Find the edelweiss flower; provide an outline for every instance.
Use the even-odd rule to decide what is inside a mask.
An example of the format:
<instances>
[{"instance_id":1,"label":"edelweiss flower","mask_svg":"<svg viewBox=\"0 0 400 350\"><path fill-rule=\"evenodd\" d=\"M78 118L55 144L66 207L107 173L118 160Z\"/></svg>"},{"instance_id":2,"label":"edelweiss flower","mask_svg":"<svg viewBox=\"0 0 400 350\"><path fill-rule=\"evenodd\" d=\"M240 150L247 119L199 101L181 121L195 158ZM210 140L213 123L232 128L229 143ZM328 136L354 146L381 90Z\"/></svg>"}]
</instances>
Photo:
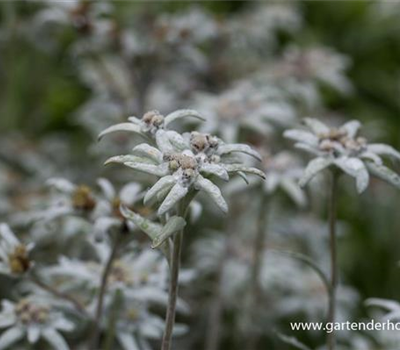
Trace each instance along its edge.
<instances>
[{"instance_id":1,"label":"edelweiss flower","mask_svg":"<svg viewBox=\"0 0 400 350\"><path fill-rule=\"evenodd\" d=\"M164 133L159 133L157 141L158 149L147 144L140 144L133 149L133 155L127 155L112 157L106 163L121 163L136 170L161 177L159 181L148 191L144 199L145 205L154 200L163 201L158 210L158 215L163 215L171 209L192 190L205 192L223 212L227 212L228 208L219 188L206 177L213 175L225 181L229 181L229 173L249 173L264 177L264 173L255 168L247 167L235 158L232 159L232 153L241 152L259 158L259 154L246 145L238 144L225 144L217 138L207 134L191 133L186 139L176 132L172 138Z\"/></svg>"},{"instance_id":2,"label":"edelweiss flower","mask_svg":"<svg viewBox=\"0 0 400 350\"><path fill-rule=\"evenodd\" d=\"M33 248L33 244L26 245L20 242L18 239L6 224L0 224L0 273L15 275L20 275L28 271L32 264L29 258L29 251Z\"/></svg>"},{"instance_id":3,"label":"edelweiss flower","mask_svg":"<svg viewBox=\"0 0 400 350\"><path fill-rule=\"evenodd\" d=\"M0 314L0 328L9 328L0 335L0 349L12 348L14 344L26 336L30 344L35 344L40 338L44 338L55 350L69 350L68 345L59 331L72 331L74 327L72 323L66 319L62 313L56 311L49 305L38 299L33 297L29 297L20 301L16 304L7 300L3 300L2 305L2 310Z\"/></svg>"},{"instance_id":4,"label":"edelweiss flower","mask_svg":"<svg viewBox=\"0 0 400 350\"><path fill-rule=\"evenodd\" d=\"M370 173L382 179L399 188L400 188L400 177L395 173L384 165L381 156L388 156L400 161L400 153L390 146L382 144L369 144L365 138L357 136L361 123L355 120L346 123L342 126L338 128L331 128L316 119L307 118L304 120L307 130L289 130L284 133L285 137L296 141L295 147L302 149L317 157L308 164L300 183L301 186L305 186L313 177L321 171L330 167L334 167L355 178L357 185L357 189L359 193L363 192L368 186Z\"/></svg>"}]
</instances>

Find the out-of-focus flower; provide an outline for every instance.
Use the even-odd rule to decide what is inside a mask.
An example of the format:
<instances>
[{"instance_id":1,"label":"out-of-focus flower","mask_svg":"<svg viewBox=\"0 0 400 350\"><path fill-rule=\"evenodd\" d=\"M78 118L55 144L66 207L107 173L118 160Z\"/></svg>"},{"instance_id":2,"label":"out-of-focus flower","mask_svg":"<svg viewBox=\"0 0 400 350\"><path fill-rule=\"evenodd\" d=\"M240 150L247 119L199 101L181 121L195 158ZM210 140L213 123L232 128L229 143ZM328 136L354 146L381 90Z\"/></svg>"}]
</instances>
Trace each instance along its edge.
<instances>
[{"instance_id":1,"label":"out-of-focus flower","mask_svg":"<svg viewBox=\"0 0 400 350\"><path fill-rule=\"evenodd\" d=\"M54 350L68 350L69 346L59 331L71 332L74 328L73 323L67 319L62 313L57 311L50 305L45 303L34 296L30 296L15 303L7 300L3 300L2 305L2 310L0 314L0 328L8 328L0 336L0 349L14 348L16 342L26 337L30 344L36 344L41 337L48 342Z\"/></svg>"},{"instance_id":2,"label":"out-of-focus flower","mask_svg":"<svg viewBox=\"0 0 400 350\"><path fill-rule=\"evenodd\" d=\"M300 186L305 186L313 177L323 170L329 168L335 168L355 178L358 192L361 193L368 187L370 173L382 179L400 189L400 177L394 172L384 165L381 156L388 156L395 159L400 160L400 153L390 146L382 144L371 144L364 138L358 136L358 131L361 126L360 122L355 120L347 122L339 128L329 127L317 119L306 118L304 121L306 129L301 129L287 130L284 136L297 142L294 146L311 154L316 157L308 165L300 182Z\"/></svg>"},{"instance_id":3,"label":"out-of-focus flower","mask_svg":"<svg viewBox=\"0 0 400 350\"><path fill-rule=\"evenodd\" d=\"M32 264L32 263L29 257L29 251L33 248L33 244L26 245L20 242L11 230L6 224L0 224L0 272L5 274L17 276L23 274L29 270Z\"/></svg>"},{"instance_id":4,"label":"out-of-focus flower","mask_svg":"<svg viewBox=\"0 0 400 350\"><path fill-rule=\"evenodd\" d=\"M198 93L195 97L195 102L196 108L202 111L207 116L207 122L200 126L200 131L208 133L221 134L221 137L228 142L233 142L237 141L241 130L249 130L257 134L264 136L270 136L276 129L288 127L294 123L296 115L294 109L281 91L268 84L255 81L246 80L237 84L232 88L218 95L212 95L204 93Z\"/></svg>"}]
</instances>

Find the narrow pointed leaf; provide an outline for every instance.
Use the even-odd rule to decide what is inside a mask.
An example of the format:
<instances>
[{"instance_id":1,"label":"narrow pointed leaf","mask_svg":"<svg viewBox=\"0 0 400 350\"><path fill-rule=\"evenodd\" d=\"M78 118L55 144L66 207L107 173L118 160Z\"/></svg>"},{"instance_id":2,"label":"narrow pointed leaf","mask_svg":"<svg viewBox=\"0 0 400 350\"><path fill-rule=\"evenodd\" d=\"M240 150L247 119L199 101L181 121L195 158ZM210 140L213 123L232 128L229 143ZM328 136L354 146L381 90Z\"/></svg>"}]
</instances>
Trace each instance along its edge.
<instances>
[{"instance_id":1,"label":"narrow pointed leaf","mask_svg":"<svg viewBox=\"0 0 400 350\"><path fill-rule=\"evenodd\" d=\"M164 124L166 127L171 123L179 119L190 117L191 117L204 121L206 120L200 113L194 110L190 109L181 109L183 110L178 110L171 113L166 116L164 120Z\"/></svg>"},{"instance_id":2,"label":"narrow pointed leaf","mask_svg":"<svg viewBox=\"0 0 400 350\"><path fill-rule=\"evenodd\" d=\"M229 175L225 168L220 165L216 164L208 163L203 163L201 166L200 171L205 173L207 174L214 175L221 179L225 181L228 181L229 179Z\"/></svg>"},{"instance_id":3,"label":"narrow pointed leaf","mask_svg":"<svg viewBox=\"0 0 400 350\"><path fill-rule=\"evenodd\" d=\"M199 190L201 190L205 192L221 210L222 212L227 213L228 211L228 206L224 198L223 197L219 188L209 180L199 175L198 178L195 183L195 188Z\"/></svg>"},{"instance_id":4,"label":"narrow pointed leaf","mask_svg":"<svg viewBox=\"0 0 400 350\"><path fill-rule=\"evenodd\" d=\"M144 163L124 162L124 166L125 165L135 170L149 174L161 177L168 175L168 167L166 166L160 165L148 164Z\"/></svg>"},{"instance_id":5,"label":"narrow pointed leaf","mask_svg":"<svg viewBox=\"0 0 400 350\"><path fill-rule=\"evenodd\" d=\"M264 172L256 168L252 167L248 167L244 165L240 164L223 164L224 168L229 172L227 173L234 173L243 172L241 173L256 175L262 178L263 179L267 178L266 177Z\"/></svg>"},{"instance_id":6,"label":"narrow pointed leaf","mask_svg":"<svg viewBox=\"0 0 400 350\"><path fill-rule=\"evenodd\" d=\"M374 163L370 162L366 162L366 165L371 174L385 181L399 189L400 189L400 176L390 169L383 165L378 165Z\"/></svg>"},{"instance_id":7,"label":"narrow pointed leaf","mask_svg":"<svg viewBox=\"0 0 400 350\"><path fill-rule=\"evenodd\" d=\"M395 158L395 159L400 160L400 153L395 149L391 146L383 144L371 144L367 146L368 151L380 155L386 155Z\"/></svg>"},{"instance_id":8,"label":"narrow pointed leaf","mask_svg":"<svg viewBox=\"0 0 400 350\"><path fill-rule=\"evenodd\" d=\"M260 161L262 160L262 158L260 154L249 146L244 144L223 144L218 147L218 154L221 155L237 152L244 153L253 157Z\"/></svg>"},{"instance_id":9,"label":"narrow pointed leaf","mask_svg":"<svg viewBox=\"0 0 400 350\"><path fill-rule=\"evenodd\" d=\"M175 184L162 203L158 210L158 215L160 216L164 214L173 208L175 204L176 204L184 197L185 197L188 192L188 188L184 187L183 186L179 184Z\"/></svg>"},{"instance_id":10,"label":"narrow pointed leaf","mask_svg":"<svg viewBox=\"0 0 400 350\"><path fill-rule=\"evenodd\" d=\"M153 163L149 161L149 159L139 157L132 155L117 155L119 156L114 156L110 158L105 161L104 165L109 165L107 164L115 163L124 164L128 162L131 163L146 163L150 164Z\"/></svg>"},{"instance_id":11,"label":"narrow pointed leaf","mask_svg":"<svg viewBox=\"0 0 400 350\"><path fill-rule=\"evenodd\" d=\"M307 131L292 129L294 130L288 130L284 132L284 137L299 142L307 144L311 146L316 147L318 146L319 140L317 136Z\"/></svg>"},{"instance_id":12,"label":"narrow pointed leaf","mask_svg":"<svg viewBox=\"0 0 400 350\"><path fill-rule=\"evenodd\" d=\"M173 176L169 175L161 178L149 189L144 198L144 204L146 205L154 199L157 195L157 194L165 189L171 189L171 188L176 182Z\"/></svg>"},{"instance_id":13,"label":"narrow pointed leaf","mask_svg":"<svg viewBox=\"0 0 400 350\"><path fill-rule=\"evenodd\" d=\"M174 216L170 218L162 229L160 233L154 239L152 244L152 248L157 248L176 232L180 231L185 227L186 223L186 222L182 217L176 216Z\"/></svg>"},{"instance_id":14,"label":"narrow pointed leaf","mask_svg":"<svg viewBox=\"0 0 400 350\"><path fill-rule=\"evenodd\" d=\"M343 157L335 160L335 164L342 170L349 175L356 179L357 189L359 193L364 192L368 186L369 182L369 174L367 169L363 162L357 158L353 158Z\"/></svg>"},{"instance_id":15,"label":"narrow pointed leaf","mask_svg":"<svg viewBox=\"0 0 400 350\"><path fill-rule=\"evenodd\" d=\"M361 123L355 119L344 124L341 128L341 129L346 131L348 137L353 138L356 136L361 126Z\"/></svg>"},{"instance_id":16,"label":"narrow pointed leaf","mask_svg":"<svg viewBox=\"0 0 400 350\"><path fill-rule=\"evenodd\" d=\"M310 128L315 134L328 133L329 131L329 127L322 122L317 119L313 118L304 118L303 120L304 124Z\"/></svg>"},{"instance_id":17,"label":"narrow pointed leaf","mask_svg":"<svg viewBox=\"0 0 400 350\"><path fill-rule=\"evenodd\" d=\"M111 126L100 133L97 140L101 140L105 135L116 132L120 131L124 131L133 132L142 135L141 129L139 125L130 122L128 123L122 123Z\"/></svg>"},{"instance_id":18,"label":"narrow pointed leaf","mask_svg":"<svg viewBox=\"0 0 400 350\"><path fill-rule=\"evenodd\" d=\"M127 219L131 221L139 228L150 237L151 240L154 240L160 233L162 229L162 225L157 223L152 222L152 221L145 218L139 214L132 211L125 206L123 204L120 208L120 210L123 216Z\"/></svg>"},{"instance_id":19,"label":"narrow pointed leaf","mask_svg":"<svg viewBox=\"0 0 400 350\"><path fill-rule=\"evenodd\" d=\"M305 170L302 177L299 182L300 187L304 187L320 172L330 166L333 162L331 159L326 158L322 158L320 157L310 161Z\"/></svg>"},{"instance_id":20,"label":"narrow pointed leaf","mask_svg":"<svg viewBox=\"0 0 400 350\"><path fill-rule=\"evenodd\" d=\"M140 157L148 158L154 162L158 164L162 162L163 157L161 152L156 148L149 145L145 143L142 143L133 148L132 153Z\"/></svg>"}]
</instances>

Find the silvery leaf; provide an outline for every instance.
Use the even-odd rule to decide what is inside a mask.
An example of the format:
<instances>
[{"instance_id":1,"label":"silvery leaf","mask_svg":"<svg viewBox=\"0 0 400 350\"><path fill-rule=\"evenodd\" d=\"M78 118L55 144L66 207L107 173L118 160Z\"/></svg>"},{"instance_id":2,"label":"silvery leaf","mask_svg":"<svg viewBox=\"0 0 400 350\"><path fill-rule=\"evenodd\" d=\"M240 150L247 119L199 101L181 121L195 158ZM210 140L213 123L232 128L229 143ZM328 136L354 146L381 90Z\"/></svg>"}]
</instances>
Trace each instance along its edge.
<instances>
[{"instance_id":1,"label":"silvery leaf","mask_svg":"<svg viewBox=\"0 0 400 350\"><path fill-rule=\"evenodd\" d=\"M303 150L311 154L316 156L320 156L323 154L319 149L314 146L309 146L311 145L304 143L298 142L294 144L294 147L298 149Z\"/></svg>"},{"instance_id":2,"label":"silvery leaf","mask_svg":"<svg viewBox=\"0 0 400 350\"><path fill-rule=\"evenodd\" d=\"M366 165L371 174L391 184L399 189L400 189L400 176L390 169L383 165L378 165L374 163L370 162L365 162Z\"/></svg>"},{"instance_id":3,"label":"silvery leaf","mask_svg":"<svg viewBox=\"0 0 400 350\"><path fill-rule=\"evenodd\" d=\"M321 134L328 133L329 131L329 127L317 119L313 118L304 118L303 121L305 125L309 127L312 131L313 133L317 134Z\"/></svg>"},{"instance_id":4,"label":"silvery leaf","mask_svg":"<svg viewBox=\"0 0 400 350\"><path fill-rule=\"evenodd\" d=\"M61 335L59 335L61 334L52 328L47 328L42 331L42 336L46 339L48 343L52 345L52 347L56 350L69 350L69 346Z\"/></svg>"},{"instance_id":5,"label":"silvery leaf","mask_svg":"<svg viewBox=\"0 0 400 350\"><path fill-rule=\"evenodd\" d=\"M131 123L139 125L141 124L141 119L134 116L130 116L129 118L128 116L128 119Z\"/></svg>"},{"instance_id":6,"label":"silvery leaf","mask_svg":"<svg viewBox=\"0 0 400 350\"><path fill-rule=\"evenodd\" d=\"M287 178L283 178L280 183L282 188L283 188L288 195L299 207L303 207L306 205L307 201L306 196L304 192L297 183L292 180Z\"/></svg>"},{"instance_id":7,"label":"silvery leaf","mask_svg":"<svg viewBox=\"0 0 400 350\"><path fill-rule=\"evenodd\" d=\"M149 164L152 163L149 159L145 158L143 158L131 155L117 155L119 156L115 156L111 157L105 161L104 165L107 165L113 163L118 163L123 164L128 162L131 163L145 163Z\"/></svg>"},{"instance_id":8,"label":"silvery leaf","mask_svg":"<svg viewBox=\"0 0 400 350\"><path fill-rule=\"evenodd\" d=\"M185 197L188 192L188 188L184 187L178 183L173 186L171 190L160 206L158 210L158 215L160 216L164 214L173 208L175 204L176 204L184 197Z\"/></svg>"},{"instance_id":9,"label":"silvery leaf","mask_svg":"<svg viewBox=\"0 0 400 350\"><path fill-rule=\"evenodd\" d=\"M171 188L176 182L173 176L172 175L168 175L168 176L163 177L160 179L149 189L144 198L144 204L146 205L153 200L157 193L166 189L170 190Z\"/></svg>"},{"instance_id":10,"label":"silvery leaf","mask_svg":"<svg viewBox=\"0 0 400 350\"><path fill-rule=\"evenodd\" d=\"M307 131L299 130L291 129L293 130L288 130L284 132L284 137L285 137L292 140L310 145L310 146L317 147L319 143L319 140L317 136Z\"/></svg>"},{"instance_id":11,"label":"silvery leaf","mask_svg":"<svg viewBox=\"0 0 400 350\"><path fill-rule=\"evenodd\" d=\"M121 204L120 209L123 216L128 220L130 220L146 234L153 241L161 232L163 228L161 224L155 223L130 210L125 206ZM164 244L159 247L169 262L170 262L170 246L167 241L166 244Z\"/></svg>"},{"instance_id":12,"label":"silvery leaf","mask_svg":"<svg viewBox=\"0 0 400 350\"><path fill-rule=\"evenodd\" d=\"M395 149L391 146L383 144L371 144L367 146L368 151L380 155L386 155L395 158L395 159L400 160L400 153Z\"/></svg>"},{"instance_id":13,"label":"silvery leaf","mask_svg":"<svg viewBox=\"0 0 400 350\"><path fill-rule=\"evenodd\" d=\"M167 240L170 236L176 232L180 231L185 227L186 223L186 222L182 217L176 216L172 216L167 222L164 226L161 231L155 238L152 243L152 248L157 248Z\"/></svg>"},{"instance_id":14,"label":"silvery leaf","mask_svg":"<svg viewBox=\"0 0 400 350\"><path fill-rule=\"evenodd\" d=\"M377 164L378 165L382 165L383 163L382 159L376 154L371 152L366 151L368 152L363 152L360 156L360 158L371 161Z\"/></svg>"},{"instance_id":15,"label":"silvery leaf","mask_svg":"<svg viewBox=\"0 0 400 350\"><path fill-rule=\"evenodd\" d=\"M228 181L229 179L229 175L228 173L223 166L217 164L207 163L203 163L200 168L200 171L205 173L207 174L214 175L225 181Z\"/></svg>"},{"instance_id":16,"label":"silvery leaf","mask_svg":"<svg viewBox=\"0 0 400 350\"><path fill-rule=\"evenodd\" d=\"M195 188L199 190L201 190L207 193L218 207L225 213L229 212L228 211L228 206L225 200L222 196L220 189L214 184L209 180L199 175L195 183Z\"/></svg>"},{"instance_id":17,"label":"silvery leaf","mask_svg":"<svg viewBox=\"0 0 400 350\"><path fill-rule=\"evenodd\" d=\"M140 157L148 158L152 160L153 162L158 163L158 164L162 162L163 158L162 153L156 148L149 145L145 143L142 143L133 148L132 153Z\"/></svg>"},{"instance_id":18,"label":"silvery leaf","mask_svg":"<svg viewBox=\"0 0 400 350\"><path fill-rule=\"evenodd\" d=\"M218 154L221 155L237 152L244 153L254 157L255 158L260 161L262 160L261 156L257 151L253 150L250 146L243 144L223 144L218 146Z\"/></svg>"},{"instance_id":19,"label":"silvery leaf","mask_svg":"<svg viewBox=\"0 0 400 350\"><path fill-rule=\"evenodd\" d=\"M181 109L183 110L178 110L173 112L169 114L165 117L164 122L165 127L169 126L168 125L176 120L183 118L192 117L196 118L202 121L206 120L201 114L194 110L188 109Z\"/></svg>"},{"instance_id":20,"label":"silvery leaf","mask_svg":"<svg viewBox=\"0 0 400 350\"><path fill-rule=\"evenodd\" d=\"M364 162L357 158L342 157L335 160L335 164L342 170L349 175L356 179L357 191L360 193L364 192L368 186L369 182L369 174Z\"/></svg>"},{"instance_id":21,"label":"silvery leaf","mask_svg":"<svg viewBox=\"0 0 400 350\"><path fill-rule=\"evenodd\" d=\"M168 166L169 165L165 164L158 165L141 163L131 162L124 162L124 165L129 167L135 170L153 175L161 177L165 176L169 174Z\"/></svg>"},{"instance_id":22,"label":"silvery leaf","mask_svg":"<svg viewBox=\"0 0 400 350\"><path fill-rule=\"evenodd\" d=\"M18 327L12 327L1 334L0 339L0 350L2 350L7 348L22 338L24 334L23 330Z\"/></svg>"},{"instance_id":23,"label":"silvery leaf","mask_svg":"<svg viewBox=\"0 0 400 350\"><path fill-rule=\"evenodd\" d=\"M143 217L139 214L132 211L125 206L123 204L120 208L120 210L122 214L126 219L130 220L145 233L149 236L151 240L154 240L160 233L162 229L162 225L157 223L155 223Z\"/></svg>"},{"instance_id":24,"label":"silvery leaf","mask_svg":"<svg viewBox=\"0 0 400 350\"><path fill-rule=\"evenodd\" d=\"M157 146L159 150L163 153L173 153L177 152L177 150L171 143L165 130L158 130L156 133L155 137Z\"/></svg>"},{"instance_id":25,"label":"silvery leaf","mask_svg":"<svg viewBox=\"0 0 400 350\"><path fill-rule=\"evenodd\" d=\"M356 136L361 126L361 124L360 122L356 120L353 120L346 123L342 126L341 125L341 129L346 131L348 137L353 138Z\"/></svg>"},{"instance_id":26,"label":"silvery leaf","mask_svg":"<svg viewBox=\"0 0 400 350\"><path fill-rule=\"evenodd\" d=\"M101 140L105 135L115 132L122 131L127 131L136 133L142 135L141 129L139 125L135 124L128 122L130 123L122 123L111 126L100 133L97 140Z\"/></svg>"},{"instance_id":27,"label":"silvery leaf","mask_svg":"<svg viewBox=\"0 0 400 350\"><path fill-rule=\"evenodd\" d=\"M182 151L189 149L189 145L185 139L178 133L175 131L169 130L165 132L171 145L177 150Z\"/></svg>"},{"instance_id":28,"label":"silvery leaf","mask_svg":"<svg viewBox=\"0 0 400 350\"><path fill-rule=\"evenodd\" d=\"M247 185L249 185L249 181L245 173L241 171L239 171L238 170L237 175L241 177L246 184Z\"/></svg>"},{"instance_id":29,"label":"silvery leaf","mask_svg":"<svg viewBox=\"0 0 400 350\"><path fill-rule=\"evenodd\" d=\"M311 161L310 161L305 170L302 177L299 182L300 187L303 187L307 185L311 179L315 176L320 172L328 167L333 163L332 159L319 157Z\"/></svg>"},{"instance_id":30,"label":"silvery leaf","mask_svg":"<svg viewBox=\"0 0 400 350\"><path fill-rule=\"evenodd\" d=\"M244 165L240 164L222 164L228 173L234 173L243 172L243 173L256 175L264 179L265 179L265 175L264 172L256 168L252 167L248 167Z\"/></svg>"}]
</instances>

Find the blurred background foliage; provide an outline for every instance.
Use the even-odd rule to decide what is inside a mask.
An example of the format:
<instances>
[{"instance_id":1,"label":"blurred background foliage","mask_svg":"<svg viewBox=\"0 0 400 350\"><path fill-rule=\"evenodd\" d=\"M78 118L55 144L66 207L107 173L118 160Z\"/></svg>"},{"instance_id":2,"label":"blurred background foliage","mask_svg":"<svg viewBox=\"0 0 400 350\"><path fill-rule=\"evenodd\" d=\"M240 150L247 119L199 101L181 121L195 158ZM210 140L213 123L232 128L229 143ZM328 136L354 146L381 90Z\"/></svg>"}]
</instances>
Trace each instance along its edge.
<instances>
[{"instance_id":1,"label":"blurred background foliage","mask_svg":"<svg viewBox=\"0 0 400 350\"><path fill-rule=\"evenodd\" d=\"M277 33L278 44L273 50L281 51L288 42L306 46L315 44L331 47L348 57L351 63L347 72L355 91L345 96L324 91L324 104L333 115L338 114L376 125L378 140L400 148L400 3L388 3L385 15L375 16L374 8L376 1L303 1L296 4L304 22L301 29L292 33ZM70 54L71 45L78 33L72 29L56 33L58 46L52 51L42 50L25 37L18 34L17 28L44 4L34 1L1 1L0 6L0 27L8 31L2 31L0 39L0 138L18 135L34 148L35 143L48 136L65 137L75 156L67 166L75 166L76 159L86 159L85 149L96 141L73 117L77 109L90 96L90 91L77 74L76 61ZM350 232L340 242L340 259L342 278L359 292L362 298L379 297L400 300L400 271L398 265L400 258L400 220L399 211L400 195L380 184L374 184L372 189L360 199L346 193L341 199L339 217L349 224ZM173 13L195 4L214 13L218 19L237 15L255 4L251 1L230 1L178 2L115 1L119 21L128 23L140 13ZM365 316L365 309L358 308L359 317ZM100 164L85 164L89 167L100 167ZM379 198L374 195L379 192Z\"/></svg>"}]
</instances>

